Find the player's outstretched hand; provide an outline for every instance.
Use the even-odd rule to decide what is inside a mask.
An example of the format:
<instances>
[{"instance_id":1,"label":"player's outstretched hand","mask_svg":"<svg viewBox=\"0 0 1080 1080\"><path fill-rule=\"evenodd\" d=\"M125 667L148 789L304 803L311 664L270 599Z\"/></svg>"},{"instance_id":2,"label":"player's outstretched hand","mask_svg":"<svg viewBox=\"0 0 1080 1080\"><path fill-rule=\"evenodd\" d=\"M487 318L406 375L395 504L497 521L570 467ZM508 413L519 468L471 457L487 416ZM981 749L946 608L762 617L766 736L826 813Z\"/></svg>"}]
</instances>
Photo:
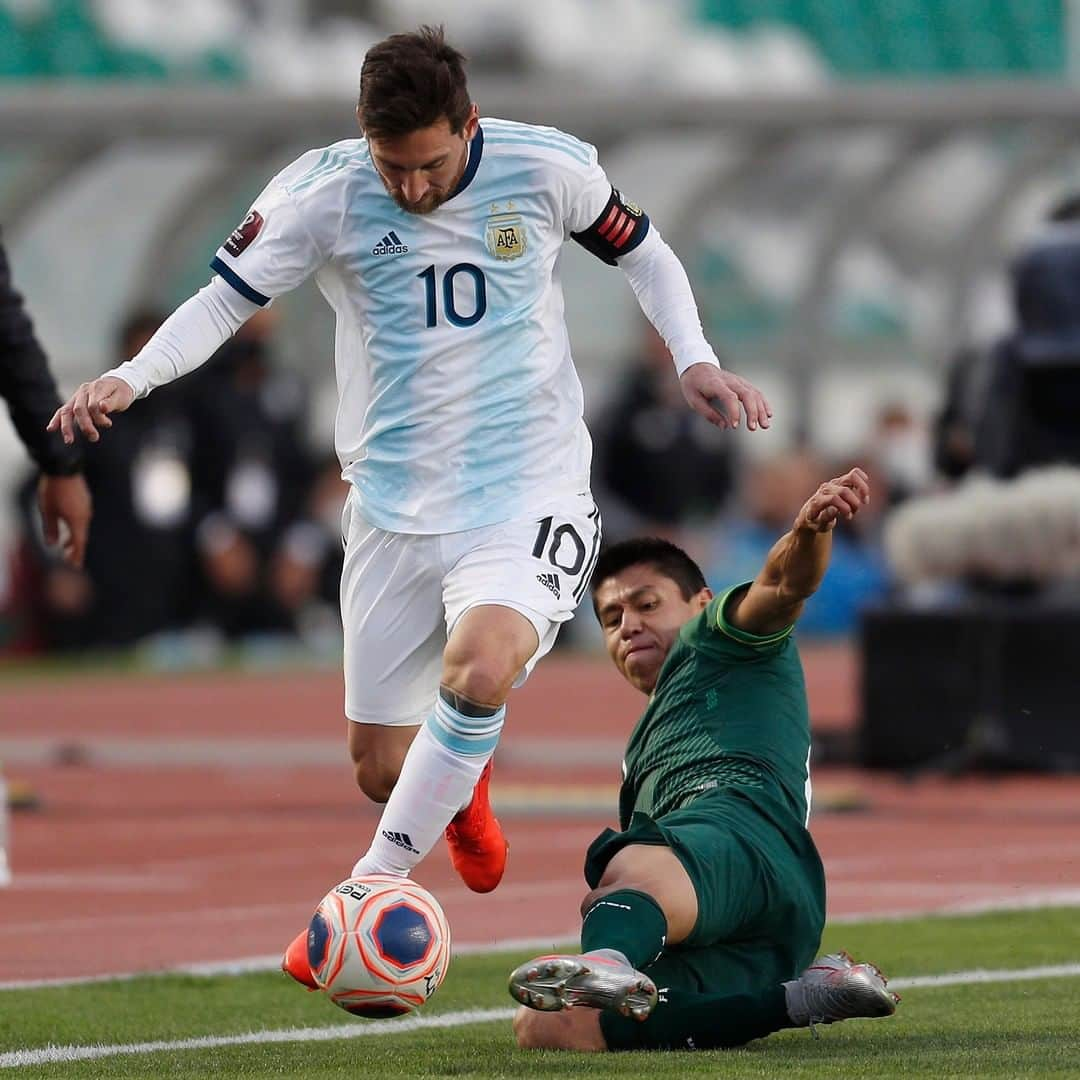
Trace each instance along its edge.
<instances>
[{"instance_id":1,"label":"player's outstretched hand","mask_svg":"<svg viewBox=\"0 0 1080 1080\"><path fill-rule=\"evenodd\" d=\"M721 429L738 427L740 416L740 405L746 416L748 430L769 427L772 410L763 394L747 380L709 363L698 363L692 365L683 372L680 382L684 397L691 408Z\"/></svg>"},{"instance_id":2,"label":"player's outstretched hand","mask_svg":"<svg viewBox=\"0 0 1080 1080\"><path fill-rule=\"evenodd\" d=\"M796 531L802 529L820 533L831 531L841 518L849 520L870 500L869 476L857 466L844 475L824 482L803 506L797 516L794 527Z\"/></svg>"},{"instance_id":3,"label":"player's outstretched hand","mask_svg":"<svg viewBox=\"0 0 1080 1080\"><path fill-rule=\"evenodd\" d=\"M103 429L112 427L111 414L126 410L134 399L134 392L125 381L114 376L103 376L92 381L81 384L71 398L56 411L46 427L49 432L60 431L64 442L70 445L75 441L76 427L89 442L97 442L100 437L99 428Z\"/></svg>"},{"instance_id":4,"label":"player's outstretched hand","mask_svg":"<svg viewBox=\"0 0 1080 1080\"><path fill-rule=\"evenodd\" d=\"M64 559L72 566L81 568L83 564L89 527L92 514L92 500L83 476L79 474L65 476L61 475L44 475L40 478L38 488L38 501L43 523L44 539L49 546L59 545Z\"/></svg>"}]
</instances>

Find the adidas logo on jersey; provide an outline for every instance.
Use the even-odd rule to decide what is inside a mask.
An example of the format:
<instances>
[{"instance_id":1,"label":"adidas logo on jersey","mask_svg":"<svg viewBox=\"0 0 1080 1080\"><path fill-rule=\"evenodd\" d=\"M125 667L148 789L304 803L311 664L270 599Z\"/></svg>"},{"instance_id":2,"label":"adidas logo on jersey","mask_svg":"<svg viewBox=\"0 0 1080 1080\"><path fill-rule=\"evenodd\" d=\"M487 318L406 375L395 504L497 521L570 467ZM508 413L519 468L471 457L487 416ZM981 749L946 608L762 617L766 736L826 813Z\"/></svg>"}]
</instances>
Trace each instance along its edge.
<instances>
[{"instance_id":1,"label":"adidas logo on jersey","mask_svg":"<svg viewBox=\"0 0 1080 1080\"><path fill-rule=\"evenodd\" d=\"M419 854L419 851L412 845L412 841L408 834L386 830L380 831L384 839L414 854Z\"/></svg>"},{"instance_id":2,"label":"adidas logo on jersey","mask_svg":"<svg viewBox=\"0 0 1080 1080\"><path fill-rule=\"evenodd\" d=\"M559 578L557 574L551 573L542 573L537 575L537 581L549 590L557 598L561 597Z\"/></svg>"},{"instance_id":3,"label":"adidas logo on jersey","mask_svg":"<svg viewBox=\"0 0 1080 1080\"><path fill-rule=\"evenodd\" d=\"M372 254L376 256L403 254L409 251L408 246L400 240L395 231L391 230L372 250Z\"/></svg>"}]
</instances>

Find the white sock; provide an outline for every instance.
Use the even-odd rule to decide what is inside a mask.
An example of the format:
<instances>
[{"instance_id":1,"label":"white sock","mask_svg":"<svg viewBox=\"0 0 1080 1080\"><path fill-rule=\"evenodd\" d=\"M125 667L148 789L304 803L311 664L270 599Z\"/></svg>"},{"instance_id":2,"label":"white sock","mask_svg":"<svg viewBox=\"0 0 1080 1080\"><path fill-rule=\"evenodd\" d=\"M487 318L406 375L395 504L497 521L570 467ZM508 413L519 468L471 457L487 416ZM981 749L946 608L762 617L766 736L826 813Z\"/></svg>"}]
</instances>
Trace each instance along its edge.
<instances>
[{"instance_id":1,"label":"white sock","mask_svg":"<svg viewBox=\"0 0 1080 1080\"><path fill-rule=\"evenodd\" d=\"M477 780L496 746L505 716L505 705L485 717L466 716L440 697L427 721L418 732L408 752L398 779L383 812L370 848L353 867L352 875L383 874L407 876L436 843L450 821L470 799Z\"/></svg>"}]
</instances>

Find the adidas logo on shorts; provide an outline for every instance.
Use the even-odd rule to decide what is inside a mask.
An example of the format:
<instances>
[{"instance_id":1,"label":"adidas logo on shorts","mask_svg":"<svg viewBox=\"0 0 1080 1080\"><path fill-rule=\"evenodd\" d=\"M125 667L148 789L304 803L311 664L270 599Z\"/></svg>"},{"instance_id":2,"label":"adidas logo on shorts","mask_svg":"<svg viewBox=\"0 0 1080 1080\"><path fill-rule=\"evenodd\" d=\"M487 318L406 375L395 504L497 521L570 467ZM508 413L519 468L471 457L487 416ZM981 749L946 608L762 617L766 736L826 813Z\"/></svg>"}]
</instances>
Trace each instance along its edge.
<instances>
[{"instance_id":1,"label":"adidas logo on shorts","mask_svg":"<svg viewBox=\"0 0 1080 1080\"><path fill-rule=\"evenodd\" d=\"M542 573L537 575L537 581L553 593L556 598L560 598L561 595L560 590L559 575L552 573Z\"/></svg>"},{"instance_id":2,"label":"adidas logo on shorts","mask_svg":"<svg viewBox=\"0 0 1080 1080\"><path fill-rule=\"evenodd\" d=\"M383 237L379 243L374 246L371 253L376 256L403 254L409 251L408 246L400 240L395 231L391 230L387 235Z\"/></svg>"},{"instance_id":3,"label":"adidas logo on shorts","mask_svg":"<svg viewBox=\"0 0 1080 1080\"><path fill-rule=\"evenodd\" d=\"M419 851L412 845L412 841L408 834L386 830L380 831L384 839L414 854L419 854Z\"/></svg>"}]
</instances>

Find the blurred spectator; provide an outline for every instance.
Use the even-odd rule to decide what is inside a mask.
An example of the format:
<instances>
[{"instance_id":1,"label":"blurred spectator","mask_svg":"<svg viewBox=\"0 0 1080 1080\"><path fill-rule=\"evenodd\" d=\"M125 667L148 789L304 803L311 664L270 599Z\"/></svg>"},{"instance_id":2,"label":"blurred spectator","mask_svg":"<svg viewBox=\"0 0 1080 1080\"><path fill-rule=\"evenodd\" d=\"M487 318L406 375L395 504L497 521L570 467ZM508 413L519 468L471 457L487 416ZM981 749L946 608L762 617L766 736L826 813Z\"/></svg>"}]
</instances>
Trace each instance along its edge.
<instances>
[{"instance_id":1,"label":"blurred spectator","mask_svg":"<svg viewBox=\"0 0 1080 1080\"><path fill-rule=\"evenodd\" d=\"M912 412L907 404L901 401L889 401L878 409L874 428L869 437L866 449L860 456L863 466L874 475L876 518L883 510L896 506L912 495L925 491L932 484L931 453L928 435L923 425Z\"/></svg>"},{"instance_id":2,"label":"blurred spectator","mask_svg":"<svg viewBox=\"0 0 1080 1080\"><path fill-rule=\"evenodd\" d=\"M305 516L289 527L271 564L271 591L279 606L290 614L293 627L308 646L319 652L339 648L341 636L339 608L339 590L344 554L341 524L349 484L342 478L340 461L332 454L319 466L304 507Z\"/></svg>"},{"instance_id":3,"label":"blurred spectator","mask_svg":"<svg viewBox=\"0 0 1080 1080\"><path fill-rule=\"evenodd\" d=\"M191 615L193 503L191 473L193 438L183 387L168 387L153 395L129 422L117 427L107 440L85 444L85 471L100 513L87 548L84 572L39 552L36 617L41 644L54 650L126 646L153 632L182 625ZM118 361L136 355L165 317L153 309L136 309L124 321L117 335Z\"/></svg>"},{"instance_id":4,"label":"blurred spectator","mask_svg":"<svg viewBox=\"0 0 1080 1080\"><path fill-rule=\"evenodd\" d=\"M992 356L988 351L974 346L967 346L957 352L949 367L942 410L935 421L933 439L933 463L938 472L949 481L957 481L977 464L977 443L980 428L985 427L990 434L1000 436L1003 430L1000 424L986 423L988 410L995 404L1000 411L1005 402L993 403L989 396ZM984 457L987 451L984 445L980 450Z\"/></svg>"},{"instance_id":5,"label":"blurred spectator","mask_svg":"<svg viewBox=\"0 0 1080 1080\"><path fill-rule=\"evenodd\" d=\"M62 546L55 559L69 574L77 576L84 559L91 514L91 498L81 471L83 458L80 448L65 446L59 434L48 434L44 428L60 403L53 377L19 294L14 289L4 248L0 243L0 397L7 403L15 428L42 474L27 481L25 514L42 550L59 542ZM32 647L34 628L26 625L26 604L34 594L34 561L18 550L12 560L9 605L12 617L8 636L16 647Z\"/></svg>"},{"instance_id":6,"label":"blurred spectator","mask_svg":"<svg viewBox=\"0 0 1080 1080\"><path fill-rule=\"evenodd\" d=\"M344 539L342 533L342 517L349 486L342 476L340 463L336 455L332 453L325 457L318 469L307 505L307 511L311 520L318 525L327 547L319 574L318 594L321 599L337 607L341 572L344 556Z\"/></svg>"},{"instance_id":7,"label":"blurred spectator","mask_svg":"<svg viewBox=\"0 0 1080 1080\"><path fill-rule=\"evenodd\" d=\"M945 404L935 431L935 463L943 474L955 480L971 469L978 469L1008 479L1029 467L1060 462L1080 462L1080 429L1075 421L1080 412L1080 196L1064 199L1049 215L1049 223L1017 257L1010 268L1016 328L987 349L965 348L954 360L948 382Z\"/></svg>"},{"instance_id":8,"label":"blurred spectator","mask_svg":"<svg viewBox=\"0 0 1080 1080\"><path fill-rule=\"evenodd\" d=\"M274 369L269 346L276 319L269 312L256 315L205 367L184 382L157 389L101 441L85 445L86 473L102 514L87 549L85 572L51 556L30 527L21 566L37 646L58 650L127 646L158 632L208 624L232 639L260 633L303 633L319 647L340 632L336 609L341 556L340 519L346 490L336 461L318 471L307 451L303 429L307 396L298 377ZM164 319L159 311L133 311L119 333L118 361L136 355ZM24 520L30 523L33 489L28 484L21 493Z\"/></svg>"},{"instance_id":9,"label":"blurred spectator","mask_svg":"<svg viewBox=\"0 0 1080 1080\"><path fill-rule=\"evenodd\" d=\"M60 435L47 433L45 427L60 402L45 354L35 336L33 326L12 283L5 251L0 241L0 397L6 402L17 432L42 474L37 486L37 499L42 518L45 539L50 544L61 543L63 558L74 567L82 564L91 514L90 497L81 474L82 455L78 447L65 446Z\"/></svg>"},{"instance_id":10,"label":"blurred spectator","mask_svg":"<svg viewBox=\"0 0 1080 1080\"><path fill-rule=\"evenodd\" d=\"M593 425L596 464L593 475L608 542L643 533L679 538L680 529L712 520L721 512L733 489L734 458L731 437L687 409L667 346L650 324L645 324L640 355L620 378L620 390Z\"/></svg>"},{"instance_id":11,"label":"blurred spectator","mask_svg":"<svg viewBox=\"0 0 1080 1080\"><path fill-rule=\"evenodd\" d=\"M807 449L799 449L750 465L741 481L741 516L730 520L717 537L705 572L709 584L715 591L754 578L779 533L785 531L805 499L806 490L815 490L822 477L842 471L824 462ZM846 528L833 533L833 551L829 570L817 593L808 601L799 622L800 635L845 635L855 630L859 611L867 604L884 596L889 584L883 557L876 543L867 535L875 530L869 525L865 533Z\"/></svg>"},{"instance_id":12,"label":"blurred spectator","mask_svg":"<svg viewBox=\"0 0 1080 1080\"><path fill-rule=\"evenodd\" d=\"M5 250L0 242L0 395L6 403L18 434L40 470L42 475L32 482L44 541L51 545L60 544L62 557L74 573L82 563L92 511L90 494L80 472L81 454L77 448L65 446L59 435L46 433L46 424L60 403L52 374L19 295L13 287ZM0 774L0 888L12 881L8 855L8 788Z\"/></svg>"},{"instance_id":13,"label":"blurred spectator","mask_svg":"<svg viewBox=\"0 0 1080 1080\"><path fill-rule=\"evenodd\" d=\"M233 638L260 633L295 631L299 613L318 593L327 547L323 531L308 519L309 490L315 471L305 441L306 392L298 376L274 367L270 345L277 314L269 307L252 317L190 381L195 435L193 472L200 513L195 542L201 574L200 615Z\"/></svg>"}]
</instances>

